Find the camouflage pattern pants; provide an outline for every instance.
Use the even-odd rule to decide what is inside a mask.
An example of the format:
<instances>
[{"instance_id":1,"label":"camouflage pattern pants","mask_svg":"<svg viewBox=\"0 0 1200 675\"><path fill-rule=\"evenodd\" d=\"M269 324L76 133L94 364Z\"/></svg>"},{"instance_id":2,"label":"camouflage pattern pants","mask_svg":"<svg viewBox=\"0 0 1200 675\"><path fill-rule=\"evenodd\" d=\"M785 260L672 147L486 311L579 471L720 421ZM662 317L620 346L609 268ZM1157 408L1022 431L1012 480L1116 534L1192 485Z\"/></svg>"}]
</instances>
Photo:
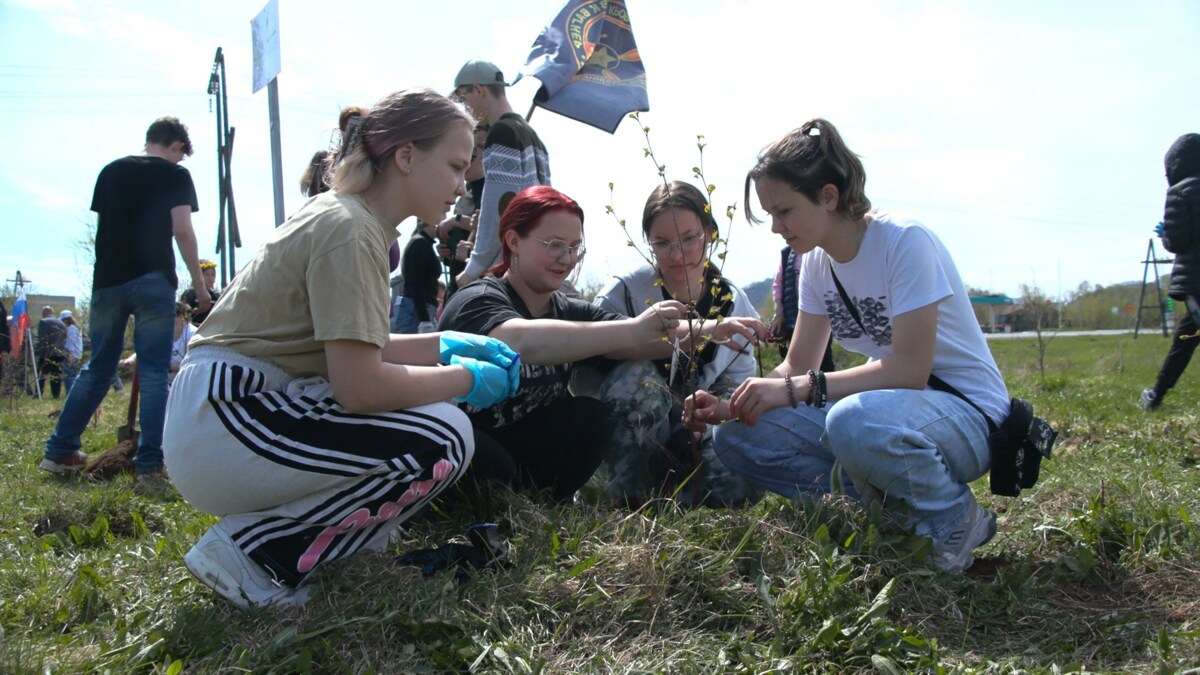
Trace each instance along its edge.
<instances>
[{"instance_id":1,"label":"camouflage pattern pants","mask_svg":"<svg viewBox=\"0 0 1200 675\"><path fill-rule=\"evenodd\" d=\"M607 470L606 493L635 506L666 489L671 491L676 483L684 483L677 496L684 505L739 506L755 503L763 492L745 478L733 473L714 452L711 431L703 436L700 445L702 470L697 472L689 440L690 434L682 426L680 419L685 392L673 392L652 362L628 361L620 364L607 376L597 395L611 407L614 424L614 435L605 464ZM724 380L709 390L720 396L729 395L735 386ZM698 501L694 487L696 480L702 481Z\"/></svg>"}]
</instances>

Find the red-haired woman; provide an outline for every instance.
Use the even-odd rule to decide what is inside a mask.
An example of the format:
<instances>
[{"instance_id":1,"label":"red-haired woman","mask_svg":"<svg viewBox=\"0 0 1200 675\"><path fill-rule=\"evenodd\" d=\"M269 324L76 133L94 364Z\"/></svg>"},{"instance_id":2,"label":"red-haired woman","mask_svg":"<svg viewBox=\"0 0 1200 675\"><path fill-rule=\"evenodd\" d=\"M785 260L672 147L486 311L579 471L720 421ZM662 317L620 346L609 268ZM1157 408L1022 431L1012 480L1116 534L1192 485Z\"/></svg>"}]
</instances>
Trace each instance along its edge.
<instances>
[{"instance_id":1,"label":"red-haired woman","mask_svg":"<svg viewBox=\"0 0 1200 675\"><path fill-rule=\"evenodd\" d=\"M511 398L487 408L464 405L476 434L476 455L469 476L503 482L522 488L548 491L552 500L567 501L590 478L605 456L613 429L607 405L593 398L571 396L567 388L574 363L592 357L641 360L670 357L672 340L685 338L686 324L679 323L686 306L674 300L656 303L632 319L568 297L559 290L584 255L583 211L575 201L547 185L525 188L509 203L500 220L501 263L486 277L459 290L446 305L438 328L486 335L504 341L522 356L521 386ZM724 340L738 333L755 340L753 329L735 319L696 325L699 331Z\"/></svg>"}]
</instances>

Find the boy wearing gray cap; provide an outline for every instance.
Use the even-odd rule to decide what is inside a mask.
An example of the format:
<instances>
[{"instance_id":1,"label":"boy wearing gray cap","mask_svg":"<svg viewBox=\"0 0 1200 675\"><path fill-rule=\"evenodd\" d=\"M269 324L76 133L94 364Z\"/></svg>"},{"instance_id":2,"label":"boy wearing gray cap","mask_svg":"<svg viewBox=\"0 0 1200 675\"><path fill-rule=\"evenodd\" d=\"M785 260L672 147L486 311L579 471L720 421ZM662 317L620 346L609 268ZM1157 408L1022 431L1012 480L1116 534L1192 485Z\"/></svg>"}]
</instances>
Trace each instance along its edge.
<instances>
[{"instance_id":1,"label":"boy wearing gray cap","mask_svg":"<svg viewBox=\"0 0 1200 675\"><path fill-rule=\"evenodd\" d=\"M481 277L499 261L500 247L498 232L500 215L510 199L530 185L551 185L547 151L537 134L521 116L513 112L506 96L507 83L501 70L491 62L474 60L463 65L455 79L453 97L464 102L480 123L489 126L483 152L484 182L474 248L465 268L456 279L459 288Z\"/></svg>"}]
</instances>

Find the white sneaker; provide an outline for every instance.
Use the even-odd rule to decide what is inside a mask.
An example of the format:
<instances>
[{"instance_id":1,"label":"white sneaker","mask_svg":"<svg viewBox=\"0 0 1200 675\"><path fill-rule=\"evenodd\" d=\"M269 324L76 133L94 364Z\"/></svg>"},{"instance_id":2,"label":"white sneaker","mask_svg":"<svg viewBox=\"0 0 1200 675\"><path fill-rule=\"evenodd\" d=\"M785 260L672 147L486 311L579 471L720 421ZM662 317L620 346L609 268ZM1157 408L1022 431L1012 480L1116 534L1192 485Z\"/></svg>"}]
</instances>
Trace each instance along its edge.
<instances>
[{"instance_id":1,"label":"white sneaker","mask_svg":"<svg viewBox=\"0 0 1200 675\"><path fill-rule=\"evenodd\" d=\"M974 561L973 550L985 544L992 539L996 531L996 514L973 501L963 521L940 542L935 542L934 552L931 557L931 562L937 567L950 573L959 574L970 568Z\"/></svg>"},{"instance_id":2,"label":"white sneaker","mask_svg":"<svg viewBox=\"0 0 1200 675\"><path fill-rule=\"evenodd\" d=\"M198 541L184 557L185 565L191 574L222 597L242 609L247 609L256 606L279 605L302 605L308 600L308 588L294 589L277 580L267 569L255 562L236 546L227 532L222 528L223 523L217 523Z\"/></svg>"},{"instance_id":3,"label":"white sneaker","mask_svg":"<svg viewBox=\"0 0 1200 675\"><path fill-rule=\"evenodd\" d=\"M38 464L40 469L57 475L73 473L81 471L85 469L88 459L87 455L80 450L76 450L66 458L60 461L57 461L45 458Z\"/></svg>"},{"instance_id":4,"label":"white sneaker","mask_svg":"<svg viewBox=\"0 0 1200 675\"><path fill-rule=\"evenodd\" d=\"M1161 405L1162 401L1153 388L1147 388L1142 391L1140 398L1141 407L1147 411L1153 410L1157 408Z\"/></svg>"}]
</instances>

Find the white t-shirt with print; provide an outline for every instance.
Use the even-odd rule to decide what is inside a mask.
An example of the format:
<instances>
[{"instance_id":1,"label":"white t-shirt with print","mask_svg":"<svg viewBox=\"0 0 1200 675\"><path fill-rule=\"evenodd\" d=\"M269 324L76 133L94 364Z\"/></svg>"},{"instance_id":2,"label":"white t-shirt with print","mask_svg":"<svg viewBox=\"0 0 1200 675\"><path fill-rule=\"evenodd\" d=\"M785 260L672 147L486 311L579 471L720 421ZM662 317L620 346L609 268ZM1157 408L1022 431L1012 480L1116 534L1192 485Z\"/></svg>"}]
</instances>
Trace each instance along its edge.
<instances>
[{"instance_id":1,"label":"white t-shirt with print","mask_svg":"<svg viewBox=\"0 0 1200 675\"><path fill-rule=\"evenodd\" d=\"M1000 422L1008 415L1009 401L1007 389L978 324L965 287L953 261L940 240L919 222L875 211L856 257L847 263L835 263L820 247L804 255L800 279L800 308L804 313L828 315L834 339L845 348L877 360L892 354L892 317L938 302L938 324L932 372L984 410L993 421ZM865 333L843 303L830 271L830 264L850 299L857 307Z\"/></svg>"}]
</instances>

